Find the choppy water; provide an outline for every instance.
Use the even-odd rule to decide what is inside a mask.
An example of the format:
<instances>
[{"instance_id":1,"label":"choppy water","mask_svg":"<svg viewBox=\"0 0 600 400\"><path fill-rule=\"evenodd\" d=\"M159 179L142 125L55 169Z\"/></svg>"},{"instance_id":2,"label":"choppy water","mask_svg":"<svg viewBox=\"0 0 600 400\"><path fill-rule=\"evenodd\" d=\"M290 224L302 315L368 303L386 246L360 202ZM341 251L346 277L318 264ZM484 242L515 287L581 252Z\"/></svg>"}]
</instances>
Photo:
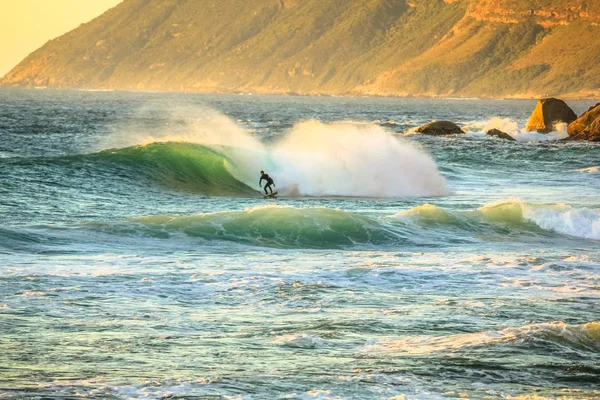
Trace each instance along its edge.
<instances>
[{"instance_id":1,"label":"choppy water","mask_svg":"<svg viewBox=\"0 0 600 400\"><path fill-rule=\"evenodd\" d=\"M561 142L521 131L535 103L526 101L382 99L1 90L0 99L0 393L9 398L165 398L324 399L347 398L496 398L514 396L592 398L600 396L600 150L598 144ZM457 121L470 132L463 137L425 137L411 134L413 128L436 118ZM257 186L260 168L274 176L281 198L264 200ZM518 138L519 143L484 137L483 129L500 126ZM572 103L578 114L590 104Z\"/></svg>"}]
</instances>

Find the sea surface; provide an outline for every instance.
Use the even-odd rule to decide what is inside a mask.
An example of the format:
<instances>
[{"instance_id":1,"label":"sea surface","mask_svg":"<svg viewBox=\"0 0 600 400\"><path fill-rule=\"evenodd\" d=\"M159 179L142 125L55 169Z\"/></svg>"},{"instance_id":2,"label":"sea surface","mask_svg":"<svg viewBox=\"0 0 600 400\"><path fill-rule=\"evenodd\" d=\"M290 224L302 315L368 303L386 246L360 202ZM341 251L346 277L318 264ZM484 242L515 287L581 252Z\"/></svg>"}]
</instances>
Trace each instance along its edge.
<instances>
[{"instance_id":1,"label":"sea surface","mask_svg":"<svg viewBox=\"0 0 600 400\"><path fill-rule=\"evenodd\" d=\"M448 100L183 94L0 89L0 399L96 398L101 399L309 399L600 398L600 144L558 141L565 136L564 127L549 135L523 132L534 101L463 99ZM452 120L468 131L465 135L437 138L415 134L415 128L432 120ZM279 198L265 200L257 183L262 169L274 177ZM511 133L517 142L485 136L485 130L496 127ZM592 103L570 102L578 115Z\"/></svg>"}]
</instances>

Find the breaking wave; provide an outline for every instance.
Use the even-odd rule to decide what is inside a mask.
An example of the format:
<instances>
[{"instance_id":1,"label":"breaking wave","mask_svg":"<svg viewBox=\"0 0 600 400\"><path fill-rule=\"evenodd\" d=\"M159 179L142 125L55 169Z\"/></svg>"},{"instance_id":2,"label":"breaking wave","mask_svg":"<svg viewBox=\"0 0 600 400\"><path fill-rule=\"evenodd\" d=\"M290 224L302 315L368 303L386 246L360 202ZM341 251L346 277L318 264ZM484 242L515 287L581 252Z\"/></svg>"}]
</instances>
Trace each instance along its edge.
<instances>
[{"instance_id":1,"label":"breaking wave","mask_svg":"<svg viewBox=\"0 0 600 400\"><path fill-rule=\"evenodd\" d=\"M563 205L539 206L524 203L515 200L464 211L453 211L427 204L391 216L377 217L322 207L304 208L285 206L269 205L239 210L183 216L166 215L140 217L117 223L92 225L109 233L122 235L139 234L165 239L183 234L188 237L199 238L209 241L224 241L259 247L329 249L371 246L408 246L415 244L422 246L440 247L448 244L471 243L482 240L509 241L533 240L537 237L568 236L600 240L600 212L595 210L578 209Z\"/></svg>"},{"instance_id":2,"label":"breaking wave","mask_svg":"<svg viewBox=\"0 0 600 400\"><path fill-rule=\"evenodd\" d=\"M138 218L133 220L142 230L151 235L170 235L181 232L191 237L199 237L209 240L225 240L243 244L280 248L338 248L362 244L379 245L406 242L405 237L400 232L387 229L380 220L344 211L321 207L315 208L302 208L271 206L264 206L240 211L210 213L190 216L155 216Z\"/></svg>"},{"instance_id":3,"label":"breaking wave","mask_svg":"<svg viewBox=\"0 0 600 400\"><path fill-rule=\"evenodd\" d=\"M496 227L515 228L519 230L554 232L566 235L588 239L600 240L600 211L584 208L575 208L564 204L546 205L538 205L530 204L516 200L510 200L483 206L475 211L452 212L430 205L426 205L404 212L399 213L396 217L409 217L418 218L422 224L442 224L453 225L467 229L479 230L488 225Z\"/></svg>"},{"instance_id":4,"label":"breaking wave","mask_svg":"<svg viewBox=\"0 0 600 400\"><path fill-rule=\"evenodd\" d=\"M395 136L379 125L354 122L323 123L318 121L305 121L297 124L275 143L265 144L224 116L209 110L175 114L167 125L173 127L155 132L128 132L124 129L120 136L104 140L102 147L110 149L99 153L100 157L111 159L142 173L157 175L170 181L177 180L186 182L211 180L210 174L216 172L215 185L201 192L211 195L222 195L216 189L220 181L227 183L227 194L237 194L229 189L235 186L240 189L237 195L248 195L248 188L258 191L259 172L264 169L274 178L280 195L291 196L399 197L419 197L449 195L445 180L439 173L436 164L430 156L411 142ZM230 177L240 181L233 186Z\"/></svg>"}]
</instances>

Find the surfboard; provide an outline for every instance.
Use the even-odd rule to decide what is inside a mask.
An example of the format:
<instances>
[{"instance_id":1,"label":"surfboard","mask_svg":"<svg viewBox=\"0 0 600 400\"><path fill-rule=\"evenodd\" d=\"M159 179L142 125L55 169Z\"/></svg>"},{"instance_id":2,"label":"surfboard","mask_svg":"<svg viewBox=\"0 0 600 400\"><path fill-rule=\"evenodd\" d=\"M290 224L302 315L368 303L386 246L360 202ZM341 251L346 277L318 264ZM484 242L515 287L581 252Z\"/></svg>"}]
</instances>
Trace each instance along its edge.
<instances>
[{"instance_id":1,"label":"surfboard","mask_svg":"<svg viewBox=\"0 0 600 400\"><path fill-rule=\"evenodd\" d=\"M275 192L268 194L264 194L262 195L266 198L277 198L277 196L278 192L276 190Z\"/></svg>"}]
</instances>

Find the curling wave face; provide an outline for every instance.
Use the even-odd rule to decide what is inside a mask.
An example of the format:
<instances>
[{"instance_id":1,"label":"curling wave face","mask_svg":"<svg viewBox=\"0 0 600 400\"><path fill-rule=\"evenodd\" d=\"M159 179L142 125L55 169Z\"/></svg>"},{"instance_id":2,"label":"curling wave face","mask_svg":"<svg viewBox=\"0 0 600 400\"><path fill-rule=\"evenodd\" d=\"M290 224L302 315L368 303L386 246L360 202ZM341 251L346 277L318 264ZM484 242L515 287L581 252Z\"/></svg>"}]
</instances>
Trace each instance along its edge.
<instances>
[{"instance_id":1,"label":"curling wave face","mask_svg":"<svg viewBox=\"0 0 600 400\"><path fill-rule=\"evenodd\" d=\"M256 195L256 191L234 176L231 171L236 171L236 164L224 154L234 153L235 149L224 149L217 146L213 148L197 144L170 142L166 143L154 143L143 146L137 146L113 150L107 150L87 157L98 161L112 163L118 168L125 169L124 173L135 179L144 177L169 187L214 196L251 196Z\"/></svg>"}]
</instances>

